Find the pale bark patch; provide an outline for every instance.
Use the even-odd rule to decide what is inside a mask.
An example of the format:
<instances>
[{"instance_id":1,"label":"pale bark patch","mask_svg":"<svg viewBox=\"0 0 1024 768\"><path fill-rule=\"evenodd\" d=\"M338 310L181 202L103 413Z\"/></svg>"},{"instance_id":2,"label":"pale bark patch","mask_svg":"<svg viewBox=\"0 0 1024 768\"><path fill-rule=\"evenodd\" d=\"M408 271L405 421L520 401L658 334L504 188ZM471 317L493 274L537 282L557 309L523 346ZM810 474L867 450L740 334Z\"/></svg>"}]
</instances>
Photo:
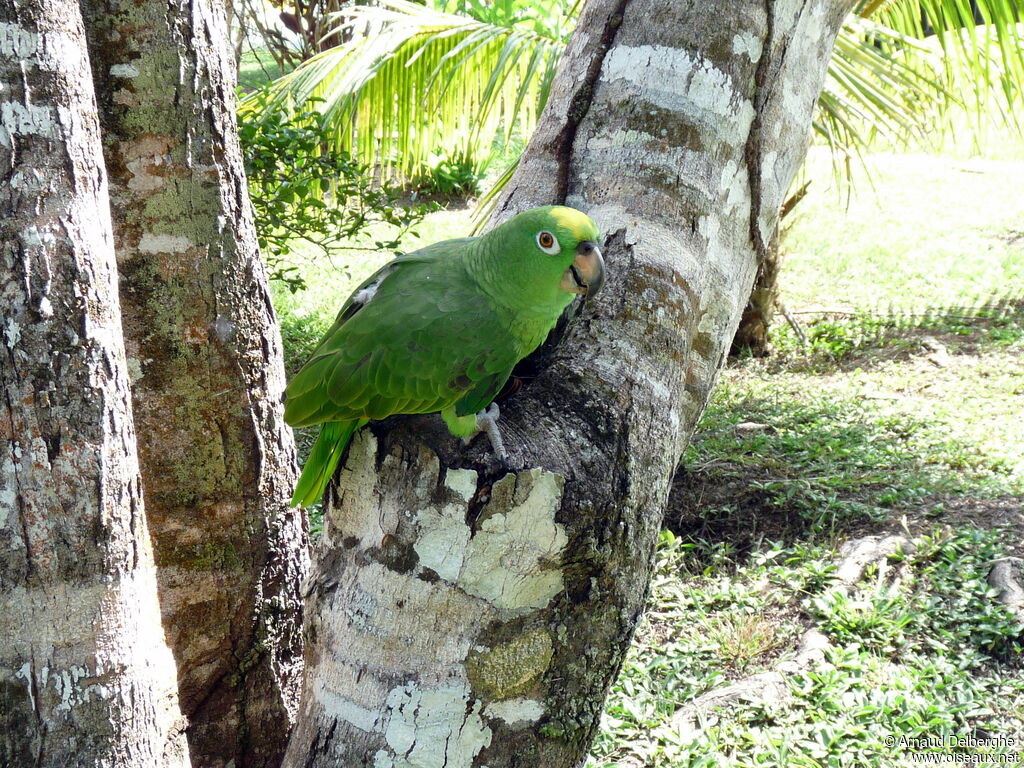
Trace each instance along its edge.
<instances>
[{"instance_id":1,"label":"pale bark patch","mask_svg":"<svg viewBox=\"0 0 1024 768\"><path fill-rule=\"evenodd\" d=\"M158 234L147 232L142 235L137 248L140 252L157 254L184 253L195 244L186 237L178 235Z\"/></svg>"},{"instance_id":2,"label":"pale bark patch","mask_svg":"<svg viewBox=\"0 0 1024 768\"><path fill-rule=\"evenodd\" d=\"M481 717L481 702L471 700L467 684L421 689L412 683L394 689L387 700L391 716L384 734L389 750L380 750L375 755L374 768L470 768L476 755L491 742L491 732Z\"/></svg>"},{"instance_id":3,"label":"pale bark patch","mask_svg":"<svg viewBox=\"0 0 1024 768\"><path fill-rule=\"evenodd\" d=\"M508 474L495 484L492 493L496 500L503 494L514 493L513 505L506 513L494 513L495 501L490 502L481 515L482 522L466 548L465 561L456 583L468 593L487 600L503 611L517 613L543 608L563 589L562 572L557 565L568 540L563 526L553 520L559 508L564 482L560 476L540 469L532 469L518 475Z\"/></svg>"},{"instance_id":4,"label":"pale bark patch","mask_svg":"<svg viewBox=\"0 0 1024 768\"><path fill-rule=\"evenodd\" d=\"M603 62L602 81L613 87L623 88L618 97L653 105L700 121L706 129L722 141L734 141L745 134L754 114L753 105L739 93L730 75L696 52L658 45L620 46L612 49Z\"/></svg>"},{"instance_id":5,"label":"pale bark patch","mask_svg":"<svg viewBox=\"0 0 1024 768\"><path fill-rule=\"evenodd\" d=\"M520 730L531 726L542 718L546 712L543 703L535 699L522 697L508 699L492 702L483 710L486 717L502 720L514 730Z\"/></svg>"},{"instance_id":6,"label":"pale bark patch","mask_svg":"<svg viewBox=\"0 0 1024 768\"><path fill-rule=\"evenodd\" d=\"M31 104L27 105L16 101L0 102L0 144L7 148L12 148L12 136L23 135L35 135L45 138L54 138L56 134L56 110L50 106Z\"/></svg>"}]
</instances>

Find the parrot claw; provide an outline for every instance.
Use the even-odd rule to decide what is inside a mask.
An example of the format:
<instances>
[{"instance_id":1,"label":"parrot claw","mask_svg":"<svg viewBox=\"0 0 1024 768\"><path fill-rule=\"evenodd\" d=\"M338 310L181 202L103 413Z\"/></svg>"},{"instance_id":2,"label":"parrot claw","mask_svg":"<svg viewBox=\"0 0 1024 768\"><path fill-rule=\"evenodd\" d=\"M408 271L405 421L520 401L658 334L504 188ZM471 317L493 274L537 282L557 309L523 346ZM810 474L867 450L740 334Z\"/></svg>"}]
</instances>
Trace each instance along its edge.
<instances>
[{"instance_id":1,"label":"parrot claw","mask_svg":"<svg viewBox=\"0 0 1024 768\"><path fill-rule=\"evenodd\" d=\"M486 433L493 449L503 469L508 470L508 456L497 423L500 416L500 409L496 403L491 403L486 409L477 413L477 426L478 430Z\"/></svg>"}]
</instances>

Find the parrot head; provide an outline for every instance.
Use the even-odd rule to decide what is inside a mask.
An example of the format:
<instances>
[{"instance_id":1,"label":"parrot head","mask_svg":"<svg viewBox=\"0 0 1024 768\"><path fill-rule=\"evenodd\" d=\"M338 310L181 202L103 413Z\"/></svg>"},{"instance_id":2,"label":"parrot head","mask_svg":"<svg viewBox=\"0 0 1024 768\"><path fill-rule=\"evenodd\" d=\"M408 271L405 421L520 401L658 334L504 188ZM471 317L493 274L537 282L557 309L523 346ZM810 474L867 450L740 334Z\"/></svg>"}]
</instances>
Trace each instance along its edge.
<instances>
[{"instance_id":1,"label":"parrot head","mask_svg":"<svg viewBox=\"0 0 1024 768\"><path fill-rule=\"evenodd\" d=\"M509 282L520 295L538 298L549 296L565 305L569 302L573 294L581 294L589 300L602 288L605 277L605 267L599 244L601 237L595 224L587 215L575 209L563 206L545 206L524 211L493 230L483 237L493 243L500 243L500 248L490 249L492 253L500 254L501 268Z\"/></svg>"}]
</instances>

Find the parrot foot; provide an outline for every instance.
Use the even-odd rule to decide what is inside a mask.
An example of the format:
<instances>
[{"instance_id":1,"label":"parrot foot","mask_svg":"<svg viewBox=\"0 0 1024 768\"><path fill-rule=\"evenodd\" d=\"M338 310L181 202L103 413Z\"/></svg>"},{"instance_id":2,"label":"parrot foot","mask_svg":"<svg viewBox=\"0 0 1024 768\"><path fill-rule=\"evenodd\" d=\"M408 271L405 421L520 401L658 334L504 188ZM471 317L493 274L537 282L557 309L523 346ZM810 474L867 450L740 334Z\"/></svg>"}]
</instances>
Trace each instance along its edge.
<instances>
[{"instance_id":1,"label":"parrot foot","mask_svg":"<svg viewBox=\"0 0 1024 768\"><path fill-rule=\"evenodd\" d=\"M498 459L504 469L508 468L508 458L497 422L500 416L500 409L496 403L492 403L485 409L476 414L478 431L485 432ZM467 444L470 439L466 439Z\"/></svg>"}]
</instances>

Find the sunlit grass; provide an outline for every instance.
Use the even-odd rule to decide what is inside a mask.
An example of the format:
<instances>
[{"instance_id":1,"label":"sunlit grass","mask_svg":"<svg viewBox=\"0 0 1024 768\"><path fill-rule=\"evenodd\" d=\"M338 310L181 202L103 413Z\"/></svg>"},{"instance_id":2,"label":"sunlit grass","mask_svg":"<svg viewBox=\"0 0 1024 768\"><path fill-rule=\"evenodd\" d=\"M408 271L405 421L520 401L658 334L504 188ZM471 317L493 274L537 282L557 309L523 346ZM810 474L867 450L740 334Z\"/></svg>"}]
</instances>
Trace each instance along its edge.
<instances>
[{"instance_id":1,"label":"sunlit grass","mask_svg":"<svg viewBox=\"0 0 1024 768\"><path fill-rule=\"evenodd\" d=\"M783 301L792 309L823 307L886 309L890 304L903 308L949 305L993 295L1024 295L1024 160L1016 161L949 158L923 154L869 156L866 161L872 180L860 175L847 202L846 191L835 189L828 158L821 152L812 152L807 165L812 191L795 209L783 241L784 265L780 281Z\"/></svg>"}]
</instances>

